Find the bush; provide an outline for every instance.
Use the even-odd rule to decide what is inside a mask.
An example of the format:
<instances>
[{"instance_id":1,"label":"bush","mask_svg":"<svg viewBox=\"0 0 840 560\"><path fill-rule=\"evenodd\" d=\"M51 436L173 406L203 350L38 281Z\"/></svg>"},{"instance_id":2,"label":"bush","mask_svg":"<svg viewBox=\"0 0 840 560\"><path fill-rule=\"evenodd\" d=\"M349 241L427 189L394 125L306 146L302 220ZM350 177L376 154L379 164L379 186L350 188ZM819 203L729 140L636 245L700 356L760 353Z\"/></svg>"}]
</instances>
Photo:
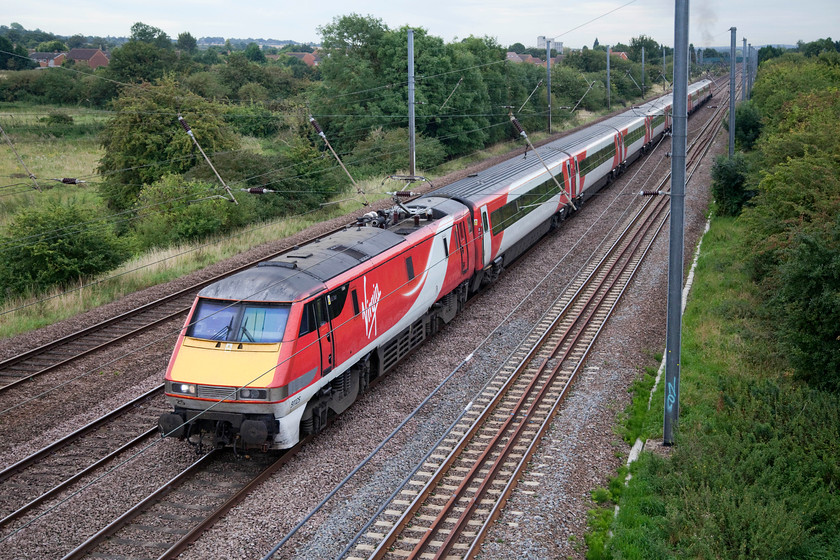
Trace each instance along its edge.
<instances>
[{"instance_id":1,"label":"bush","mask_svg":"<svg viewBox=\"0 0 840 560\"><path fill-rule=\"evenodd\" d=\"M242 106L235 105L228 108L225 112L224 120L228 124L237 132L244 135L258 137L267 137L278 133L280 126L280 117L268 109L258 105Z\"/></svg>"},{"instance_id":2,"label":"bush","mask_svg":"<svg viewBox=\"0 0 840 560\"><path fill-rule=\"evenodd\" d=\"M777 285L779 289L772 301L771 309L775 311L777 329L782 343L789 351L789 357L799 377L816 387L840 393L840 215L829 227L799 236L787 252L787 257L779 270Z\"/></svg>"},{"instance_id":3,"label":"bush","mask_svg":"<svg viewBox=\"0 0 840 560\"><path fill-rule=\"evenodd\" d=\"M752 149L761 132L762 126L762 121L760 112L750 101L746 101L739 104L735 111L735 141L741 150L748 151Z\"/></svg>"},{"instance_id":4,"label":"bush","mask_svg":"<svg viewBox=\"0 0 840 560\"><path fill-rule=\"evenodd\" d=\"M55 203L44 207L27 208L19 212L13 217L0 246L0 284L2 291L0 298L37 292L56 285L65 285L86 276L97 274L111 270L129 256L126 246L117 239L110 224L91 210L72 204L65 205Z\"/></svg>"},{"instance_id":5,"label":"bush","mask_svg":"<svg viewBox=\"0 0 840 560\"><path fill-rule=\"evenodd\" d=\"M210 235L223 233L246 223L253 214L252 204L248 202L238 205L231 203L221 185L199 181L187 181L177 175L167 175L159 181L143 187L140 192L136 208L138 218L134 225L135 234L142 249L167 246L181 242L201 239ZM247 200L247 196L239 196L243 201Z\"/></svg>"},{"instance_id":6,"label":"bush","mask_svg":"<svg viewBox=\"0 0 840 560\"><path fill-rule=\"evenodd\" d=\"M361 177L381 176L409 171L408 130L403 128L385 131L381 128L376 128L364 140L358 143L346 163L353 166L351 172ZM446 156L444 148L439 141L418 135L416 139L416 170L430 169L442 163Z\"/></svg>"},{"instance_id":7,"label":"bush","mask_svg":"<svg viewBox=\"0 0 840 560\"><path fill-rule=\"evenodd\" d=\"M724 216L737 216L747 201L755 195L754 191L746 189L746 182L748 174L747 163L742 154L736 154L731 158L724 156L719 156L716 160L711 173L712 179L712 191L717 205L716 210L717 215Z\"/></svg>"}]
</instances>

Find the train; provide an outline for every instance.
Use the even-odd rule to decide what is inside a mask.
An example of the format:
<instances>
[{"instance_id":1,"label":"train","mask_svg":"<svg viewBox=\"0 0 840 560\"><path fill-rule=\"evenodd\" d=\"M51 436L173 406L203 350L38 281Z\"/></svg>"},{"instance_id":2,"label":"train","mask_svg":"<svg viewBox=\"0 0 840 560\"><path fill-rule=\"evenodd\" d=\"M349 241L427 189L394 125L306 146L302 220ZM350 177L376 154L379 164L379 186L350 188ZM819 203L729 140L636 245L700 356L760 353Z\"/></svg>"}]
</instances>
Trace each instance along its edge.
<instances>
[{"instance_id":1,"label":"train","mask_svg":"<svg viewBox=\"0 0 840 560\"><path fill-rule=\"evenodd\" d=\"M332 418L347 409L376 377L383 376L412 351L457 316L471 296L498 278L504 268L654 146L671 129L672 97L670 93L536 148L538 154L521 155L419 196L401 199L397 192L392 209L369 212L344 229L298 247L204 287L197 296L177 340L165 374L165 397L172 410L159 416L160 435L185 440L194 445L270 451L291 448L304 437L320 432ZM688 112L694 112L712 96L712 82L704 80L688 86Z\"/></svg>"}]
</instances>

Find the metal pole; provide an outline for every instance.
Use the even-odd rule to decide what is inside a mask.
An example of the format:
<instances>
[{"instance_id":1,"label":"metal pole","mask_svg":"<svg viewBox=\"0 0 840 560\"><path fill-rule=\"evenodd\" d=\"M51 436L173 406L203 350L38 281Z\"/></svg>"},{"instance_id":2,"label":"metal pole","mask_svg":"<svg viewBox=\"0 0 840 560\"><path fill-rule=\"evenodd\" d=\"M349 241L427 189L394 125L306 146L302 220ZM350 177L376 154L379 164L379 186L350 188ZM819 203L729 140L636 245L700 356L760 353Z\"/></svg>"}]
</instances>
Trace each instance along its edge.
<instances>
[{"instance_id":1,"label":"metal pole","mask_svg":"<svg viewBox=\"0 0 840 560\"><path fill-rule=\"evenodd\" d=\"M414 37L412 29L408 29L408 99L409 121L409 176L413 179L416 175L415 115L415 87L414 64Z\"/></svg>"},{"instance_id":2,"label":"metal pole","mask_svg":"<svg viewBox=\"0 0 840 560\"><path fill-rule=\"evenodd\" d=\"M686 165L687 107L688 73L688 46L689 0L676 0L675 21L674 76L673 93L670 219L669 261L666 339L666 363L664 429L663 443L671 446L674 442L674 429L678 422L679 412L682 298L684 221Z\"/></svg>"},{"instance_id":3,"label":"metal pole","mask_svg":"<svg viewBox=\"0 0 840 560\"><path fill-rule=\"evenodd\" d=\"M730 68L730 78L729 117L729 156L731 159L734 155L735 123L735 92L736 52L736 27L731 27Z\"/></svg>"},{"instance_id":4,"label":"metal pole","mask_svg":"<svg viewBox=\"0 0 840 560\"><path fill-rule=\"evenodd\" d=\"M753 73L752 75L753 50L750 43L748 46L748 59L747 57L748 64L745 66L750 70L747 72L748 76L747 85L745 88L745 99L749 99L749 92L752 87Z\"/></svg>"},{"instance_id":5,"label":"metal pole","mask_svg":"<svg viewBox=\"0 0 840 560\"><path fill-rule=\"evenodd\" d=\"M551 39L546 39L546 57L547 79L547 105L548 109L547 132L551 135L552 127L552 117L551 94Z\"/></svg>"},{"instance_id":6,"label":"metal pole","mask_svg":"<svg viewBox=\"0 0 840 560\"><path fill-rule=\"evenodd\" d=\"M642 96L644 99L645 93L644 91L645 87L645 53L644 46L642 46L641 51L641 78Z\"/></svg>"},{"instance_id":7,"label":"metal pole","mask_svg":"<svg viewBox=\"0 0 840 560\"><path fill-rule=\"evenodd\" d=\"M606 79L607 93L608 111L611 107L610 98L611 94L610 67L610 59L611 49L609 45L607 45L606 58Z\"/></svg>"},{"instance_id":8,"label":"metal pole","mask_svg":"<svg viewBox=\"0 0 840 560\"><path fill-rule=\"evenodd\" d=\"M746 99L746 94L747 88L746 84L747 76L747 62L748 58L747 51L747 38L742 38L743 43L742 52L742 98L741 96L742 101Z\"/></svg>"}]
</instances>

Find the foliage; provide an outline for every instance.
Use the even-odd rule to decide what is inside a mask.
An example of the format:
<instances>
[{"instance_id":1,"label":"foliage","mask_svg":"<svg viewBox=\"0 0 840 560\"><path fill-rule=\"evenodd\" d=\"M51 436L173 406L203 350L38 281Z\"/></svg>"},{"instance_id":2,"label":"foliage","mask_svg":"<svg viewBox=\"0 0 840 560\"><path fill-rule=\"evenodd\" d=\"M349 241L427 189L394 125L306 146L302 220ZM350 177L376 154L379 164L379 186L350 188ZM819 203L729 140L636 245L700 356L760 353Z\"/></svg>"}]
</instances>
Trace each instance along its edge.
<instances>
[{"instance_id":1,"label":"foliage","mask_svg":"<svg viewBox=\"0 0 840 560\"><path fill-rule=\"evenodd\" d=\"M114 104L116 112L103 131L101 138L105 153L99 165L99 171L105 178L99 190L111 208L125 210L133 206L143 185L152 183L168 173L182 173L195 165L201 157L192 140L179 125L178 117L179 113L191 127L197 141L207 154L237 148L238 141L217 115L221 112L219 108L199 97L181 89L175 80L167 79L155 86L145 85L126 88Z\"/></svg>"},{"instance_id":2,"label":"foliage","mask_svg":"<svg viewBox=\"0 0 840 560\"><path fill-rule=\"evenodd\" d=\"M770 303L778 309L778 330L782 344L789 350L791 362L799 376L813 386L826 389L840 394L840 204L836 204L835 220L823 228L819 228L800 234L795 240L777 274L778 290Z\"/></svg>"},{"instance_id":3,"label":"foliage","mask_svg":"<svg viewBox=\"0 0 840 560\"><path fill-rule=\"evenodd\" d=\"M225 122L234 130L240 134L257 137L267 137L276 134L279 130L281 122L281 117L265 107L254 104L248 106L236 105L232 105L227 108L224 115Z\"/></svg>"},{"instance_id":4,"label":"foliage","mask_svg":"<svg viewBox=\"0 0 840 560\"><path fill-rule=\"evenodd\" d=\"M749 170L745 158L737 152L732 158L725 156L719 156L716 160L711 172L712 182L712 192L715 199L717 216L735 216L739 215L744 204L754 196L755 192L748 189L746 184Z\"/></svg>"},{"instance_id":5,"label":"foliage","mask_svg":"<svg viewBox=\"0 0 840 560\"><path fill-rule=\"evenodd\" d=\"M684 315L680 431L669 458L645 452L632 467L633 477L623 494L608 551L611 558L731 558L804 559L833 557L840 542L840 466L835 459L840 451L840 396L804 387L782 374L784 359L776 345L771 324L762 322L756 302L761 293L743 272L743 222L729 219L715 219L705 241L692 297ZM657 437L661 429L663 389L653 399L655 406L650 415L655 429L649 437Z\"/></svg>"},{"instance_id":6,"label":"foliage","mask_svg":"<svg viewBox=\"0 0 840 560\"><path fill-rule=\"evenodd\" d=\"M408 134L407 129L393 129L385 132L381 127L370 132L367 138L357 144L347 163L353 166L354 172L360 177L380 176L409 171ZM418 135L416 139L416 170L428 170L442 163L445 158L445 151L441 143L434 139L428 139Z\"/></svg>"},{"instance_id":7,"label":"foliage","mask_svg":"<svg viewBox=\"0 0 840 560\"><path fill-rule=\"evenodd\" d=\"M760 134L762 126L762 121L760 111L749 101L744 101L737 105L735 112L735 138L736 144L741 150L748 151L752 149Z\"/></svg>"},{"instance_id":8,"label":"foliage","mask_svg":"<svg viewBox=\"0 0 840 560\"><path fill-rule=\"evenodd\" d=\"M251 42L253 43L249 43L244 52L246 58L252 62L259 63L265 63L267 60L264 53L260 47L257 43Z\"/></svg>"},{"instance_id":9,"label":"foliage","mask_svg":"<svg viewBox=\"0 0 840 560\"><path fill-rule=\"evenodd\" d=\"M78 205L53 203L45 206L28 207L21 210L13 217L0 243L0 287L0 298L36 292L55 285L66 285L83 277L108 271L127 258L128 254L124 244L117 240L112 227L92 210Z\"/></svg>"},{"instance_id":10,"label":"foliage","mask_svg":"<svg viewBox=\"0 0 840 560\"><path fill-rule=\"evenodd\" d=\"M38 64L34 61L30 59L27 49L19 44L15 45L10 39L0 34L0 70L21 70L35 68Z\"/></svg>"},{"instance_id":11,"label":"foliage","mask_svg":"<svg viewBox=\"0 0 840 560\"><path fill-rule=\"evenodd\" d=\"M205 238L210 235L225 233L247 222L249 208L244 205L231 203L221 185L199 181L184 181L180 176L169 174L153 184L144 186L139 193L135 209L137 214L134 229L140 248L145 250L157 247L165 247L178 243Z\"/></svg>"},{"instance_id":12,"label":"foliage","mask_svg":"<svg viewBox=\"0 0 840 560\"><path fill-rule=\"evenodd\" d=\"M156 46L160 49L172 49L172 44L171 40L165 32L158 28L141 22L137 22L131 26L131 32L130 41L135 42L141 42Z\"/></svg>"},{"instance_id":13,"label":"foliage","mask_svg":"<svg viewBox=\"0 0 840 560\"><path fill-rule=\"evenodd\" d=\"M52 41L41 42L36 48L36 52L66 52L69 50L66 44L59 40L50 40Z\"/></svg>"},{"instance_id":14,"label":"foliage","mask_svg":"<svg viewBox=\"0 0 840 560\"><path fill-rule=\"evenodd\" d=\"M192 54L197 50L197 42L195 38L188 32L183 32L178 35L176 44L177 48L187 53Z\"/></svg>"},{"instance_id":15,"label":"foliage","mask_svg":"<svg viewBox=\"0 0 840 560\"><path fill-rule=\"evenodd\" d=\"M175 63L177 56L172 49L161 48L157 43L137 40L132 40L112 52L110 62L107 68L107 73L110 78L123 83L151 82L161 79L164 75Z\"/></svg>"}]
</instances>

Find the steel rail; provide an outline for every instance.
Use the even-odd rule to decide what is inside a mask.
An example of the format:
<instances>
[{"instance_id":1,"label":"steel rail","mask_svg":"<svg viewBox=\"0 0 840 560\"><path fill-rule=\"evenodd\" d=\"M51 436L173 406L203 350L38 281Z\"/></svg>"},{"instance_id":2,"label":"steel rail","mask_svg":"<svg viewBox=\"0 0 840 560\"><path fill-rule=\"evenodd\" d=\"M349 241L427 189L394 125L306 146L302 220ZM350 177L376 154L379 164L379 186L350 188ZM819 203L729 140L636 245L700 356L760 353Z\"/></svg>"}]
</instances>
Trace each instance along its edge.
<instances>
[{"instance_id":1,"label":"steel rail","mask_svg":"<svg viewBox=\"0 0 840 560\"><path fill-rule=\"evenodd\" d=\"M214 449L197 460L184 470L120 516L104 527L62 558L62 560L77 560L83 557L107 538L111 536L137 516L144 512L149 506L182 484L191 476L200 470L218 454L218 450Z\"/></svg>"},{"instance_id":2,"label":"steel rail","mask_svg":"<svg viewBox=\"0 0 840 560\"><path fill-rule=\"evenodd\" d=\"M41 459L63 448L96 429L136 407L142 402L162 393L164 386L161 384L129 402L119 407L47 446L6 468L0 472L0 483Z\"/></svg>"}]
</instances>

